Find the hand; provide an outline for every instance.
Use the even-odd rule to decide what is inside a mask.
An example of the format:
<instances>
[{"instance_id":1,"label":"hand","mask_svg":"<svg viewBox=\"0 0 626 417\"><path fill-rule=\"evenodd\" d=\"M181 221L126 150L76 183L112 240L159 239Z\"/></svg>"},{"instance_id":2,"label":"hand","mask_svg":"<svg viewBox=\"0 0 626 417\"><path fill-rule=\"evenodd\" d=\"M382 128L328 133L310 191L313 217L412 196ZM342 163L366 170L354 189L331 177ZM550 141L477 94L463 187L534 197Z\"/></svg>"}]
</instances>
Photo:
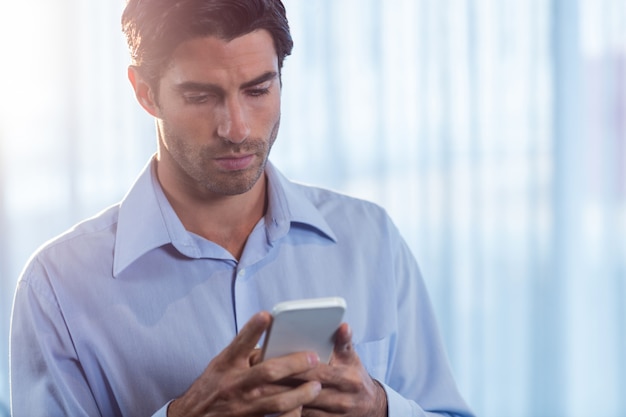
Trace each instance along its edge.
<instances>
[{"instance_id":1,"label":"hand","mask_svg":"<svg viewBox=\"0 0 626 417\"><path fill-rule=\"evenodd\" d=\"M313 380L292 387L275 383L318 367L319 359L314 353L298 353L258 363L258 353L255 348L261 336L271 322L271 316L265 311L253 316L231 343L217 356L209 364L201 376L194 382L183 396L173 401L168 408L167 417L219 416L224 417L249 416L262 416L266 414L275 414L286 417L299 416L303 406L316 398L321 389L320 382Z\"/></svg>"},{"instance_id":2,"label":"hand","mask_svg":"<svg viewBox=\"0 0 626 417\"><path fill-rule=\"evenodd\" d=\"M387 399L386 394L382 386L370 376L363 366L352 344L352 335L349 326L344 323L340 327L335 335L335 345L333 355L329 365L321 365L305 375L307 380L318 380L322 383L323 389L316 399L304 406L302 413L303 417L343 416L348 417L387 417Z\"/></svg>"}]
</instances>

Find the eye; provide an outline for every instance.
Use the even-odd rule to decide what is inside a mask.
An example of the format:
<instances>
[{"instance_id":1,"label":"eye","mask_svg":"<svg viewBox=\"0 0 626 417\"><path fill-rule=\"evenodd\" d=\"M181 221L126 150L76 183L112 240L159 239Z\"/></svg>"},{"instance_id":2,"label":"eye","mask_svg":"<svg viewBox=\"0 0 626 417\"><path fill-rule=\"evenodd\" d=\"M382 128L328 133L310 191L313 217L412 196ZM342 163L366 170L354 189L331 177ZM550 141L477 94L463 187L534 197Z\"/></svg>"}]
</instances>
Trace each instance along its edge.
<instances>
[{"instance_id":1,"label":"eye","mask_svg":"<svg viewBox=\"0 0 626 417\"><path fill-rule=\"evenodd\" d=\"M187 91L182 94L183 100L184 98L185 103L195 105L203 104L213 102L220 99L220 95L213 92L201 91Z\"/></svg>"},{"instance_id":2,"label":"eye","mask_svg":"<svg viewBox=\"0 0 626 417\"><path fill-rule=\"evenodd\" d=\"M186 103L191 104L200 104L205 103L210 100L211 95L209 94L188 94L183 96L184 99Z\"/></svg>"},{"instance_id":3,"label":"eye","mask_svg":"<svg viewBox=\"0 0 626 417\"><path fill-rule=\"evenodd\" d=\"M268 86L267 88L256 88L250 89L246 91L247 95L251 96L252 97L260 97L269 94L270 90Z\"/></svg>"}]
</instances>

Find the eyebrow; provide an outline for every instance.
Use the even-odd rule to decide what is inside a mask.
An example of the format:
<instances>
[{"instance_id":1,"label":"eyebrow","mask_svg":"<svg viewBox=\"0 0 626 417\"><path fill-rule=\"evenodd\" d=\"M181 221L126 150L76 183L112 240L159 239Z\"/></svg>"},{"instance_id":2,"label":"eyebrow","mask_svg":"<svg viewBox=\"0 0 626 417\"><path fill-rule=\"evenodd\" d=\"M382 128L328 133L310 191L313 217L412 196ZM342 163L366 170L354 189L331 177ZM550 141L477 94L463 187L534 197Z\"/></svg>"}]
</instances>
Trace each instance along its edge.
<instances>
[{"instance_id":1,"label":"eyebrow","mask_svg":"<svg viewBox=\"0 0 626 417\"><path fill-rule=\"evenodd\" d=\"M190 81L179 83L175 88L179 91L203 91L215 93L223 93L224 89L220 86L215 84ZM244 83L240 86L240 89L246 89L276 78L278 73L274 71L269 71L251 80Z\"/></svg>"}]
</instances>

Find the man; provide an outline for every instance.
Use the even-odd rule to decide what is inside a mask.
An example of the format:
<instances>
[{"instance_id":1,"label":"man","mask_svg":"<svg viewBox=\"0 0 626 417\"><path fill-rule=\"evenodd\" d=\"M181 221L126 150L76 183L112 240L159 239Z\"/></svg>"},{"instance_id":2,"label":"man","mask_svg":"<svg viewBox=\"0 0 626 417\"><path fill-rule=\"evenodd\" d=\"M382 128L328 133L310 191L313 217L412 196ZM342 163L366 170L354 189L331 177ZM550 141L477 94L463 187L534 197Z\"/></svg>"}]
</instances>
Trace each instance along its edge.
<instances>
[{"instance_id":1,"label":"man","mask_svg":"<svg viewBox=\"0 0 626 417\"><path fill-rule=\"evenodd\" d=\"M418 267L387 215L378 206L321 189L296 184L285 179L267 159L280 125L281 64L293 47L284 8L279 0L129 0L122 19L133 61L128 72L138 102L156 121L158 151L122 202L50 242L33 257L20 279L14 306L11 353L12 410L14 416L262 416L379 416L472 415L455 388ZM260 362L257 346L272 319L266 311L281 300L342 295L347 301L346 322L336 331L333 357L327 365L311 352L301 352Z\"/></svg>"}]
</instances>

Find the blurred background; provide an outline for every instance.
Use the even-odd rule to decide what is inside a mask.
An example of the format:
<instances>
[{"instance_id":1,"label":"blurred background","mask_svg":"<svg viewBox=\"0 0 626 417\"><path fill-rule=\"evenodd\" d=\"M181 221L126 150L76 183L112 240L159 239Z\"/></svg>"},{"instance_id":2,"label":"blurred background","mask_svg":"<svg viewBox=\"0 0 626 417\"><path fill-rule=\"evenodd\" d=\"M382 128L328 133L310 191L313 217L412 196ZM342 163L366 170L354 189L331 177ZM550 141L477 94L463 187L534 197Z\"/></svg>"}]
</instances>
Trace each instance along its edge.
<instances>
[{"instance_id":1,"label":"blurred background","mask_svg":"<svg viewBox=\"0 0 626 417\"><path fill-rule=\"evenodd\" d=\"M429 287L457 381L468 402L481 417L626 416L626 120L626 1L618 0L285 0L296 46L283 71L283 123L272 159L290 178L327 187L378 202L390 212L417 257ZM27 259L38 246L79 221L120 200L155 149L154 124L136 103L125 76L128 59L119 25L122 1L49 0L3 1L0 6L0 368L0 416L8 415L8 339L11 304L16 281Z\"/></svg>"}]
</instances>

